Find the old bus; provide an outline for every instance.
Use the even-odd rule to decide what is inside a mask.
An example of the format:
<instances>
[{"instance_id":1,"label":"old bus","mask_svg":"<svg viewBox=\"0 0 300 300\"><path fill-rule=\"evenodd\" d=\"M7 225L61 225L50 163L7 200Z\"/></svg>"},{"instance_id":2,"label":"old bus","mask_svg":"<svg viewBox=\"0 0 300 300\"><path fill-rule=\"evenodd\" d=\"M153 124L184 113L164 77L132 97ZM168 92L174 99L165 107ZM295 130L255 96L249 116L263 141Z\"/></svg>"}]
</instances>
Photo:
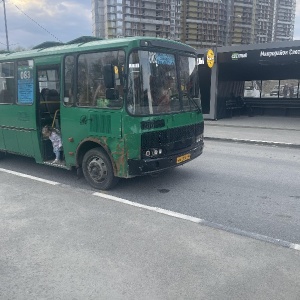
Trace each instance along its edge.
<instances>
[{"instance_id":1,"label":"old bus","mask_svg":"<svg viewBox=\"0 0 300 300\"><path fill-rule=\"evenodd\" d=\"M119 178L128 178L140 175L156 173L169 168L181 165L198 157L203 152L203 132L204 126L200 100L196 55L194 48L181 43L157 38L136 37L102 40L90 37L82 37L65 44L45 42L28 51L0 54L0 156L10 153L33 157L36 162L61 168L82 170L87 182L93 187L99 189L108 189L114 186ZM61 133L63 148L63 161L53 165L53 151L51 142L43 137L42 128L46 125L56 128Z\"/></svg>"}]
</instances>

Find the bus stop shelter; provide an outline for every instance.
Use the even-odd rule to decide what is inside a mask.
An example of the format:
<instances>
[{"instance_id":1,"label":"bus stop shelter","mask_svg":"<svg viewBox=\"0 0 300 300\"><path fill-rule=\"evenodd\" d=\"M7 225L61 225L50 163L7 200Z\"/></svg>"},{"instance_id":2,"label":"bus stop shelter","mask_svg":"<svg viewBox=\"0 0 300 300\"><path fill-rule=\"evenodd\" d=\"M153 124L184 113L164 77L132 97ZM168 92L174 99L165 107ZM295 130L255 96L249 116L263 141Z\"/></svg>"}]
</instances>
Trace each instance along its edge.
<instances>
[{"instance_id":1,"label":"bus stop shelter","mask_svg":"<svg viewBox=\"0 0 300 300\"><path fill-rule=\"evenodd\" d=\"M205 60L206 50L199 50L198 54L200 86L202 101L203 111L205 119L216 119L225 118L237 114L260 114L273 115L300 116L300 93L299 89L300 73L300 41L294 41L290 42L280 42L260 44L223 47L215 49L215 64L211 69L206 65Z\"/></svg>"}]
</instances>

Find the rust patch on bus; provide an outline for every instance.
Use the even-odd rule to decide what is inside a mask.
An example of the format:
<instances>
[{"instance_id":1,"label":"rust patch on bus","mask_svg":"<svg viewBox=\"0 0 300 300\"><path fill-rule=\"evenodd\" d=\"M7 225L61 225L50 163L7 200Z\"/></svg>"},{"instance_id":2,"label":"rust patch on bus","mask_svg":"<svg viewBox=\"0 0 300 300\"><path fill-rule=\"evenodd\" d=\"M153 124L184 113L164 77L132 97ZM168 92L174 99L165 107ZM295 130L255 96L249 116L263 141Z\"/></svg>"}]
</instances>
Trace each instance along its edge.
<instances>
[{"instance_id":1,"label":"rust patch on bus","mask_svg":"<svg viewBox=\"0 0 300 300\"><path fill-rule=\"evenodd\" d=\"M95 138L91 137L85 139L80 142L77 149L79 149L87 142L93 142L97 144L103 148L111 160L113 169L116 176L122 177L126 176L126 167L125 160L126 156L124 152L124 142L122 138L122 140L118 140L111 138L105 137ZM78 165L80 160L79 155L80 151L77 150L76 158L77 162L77 166ZM107 146L109 144L113 146L111 147L117 150L113 151ZM114 141L118 141L115 144Z\"/></svg>"},{"instance_id":2,"label":"rust patch on bus","mask_svg":"<svg viewBox=\"0 0 300 300\"><path fill-rule=\"evenodd\" d=\"M126 159L125 159L127 156L124 151L124 145L123 140L119 140L118 144L116 146L116 151L114 152L115 162L117 170L117 174L120 176L124 177L126 173Z\"/></svg>"}]
</instances>

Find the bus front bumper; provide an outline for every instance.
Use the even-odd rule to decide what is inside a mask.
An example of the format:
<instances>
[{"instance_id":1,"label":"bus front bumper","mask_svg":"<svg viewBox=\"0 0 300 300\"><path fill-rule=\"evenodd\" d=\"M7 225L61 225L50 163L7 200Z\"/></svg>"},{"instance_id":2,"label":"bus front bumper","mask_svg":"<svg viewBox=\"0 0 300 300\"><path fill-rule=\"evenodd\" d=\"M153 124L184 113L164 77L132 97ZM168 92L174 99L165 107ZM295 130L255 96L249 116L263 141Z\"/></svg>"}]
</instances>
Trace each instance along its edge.
<instances>
[{"instance_id":1,"label":"bus front bumper","mask_svg":"<svg viewBox=\"0 0 300 300\"><path fill-rule=\"evenodd\" d=\"M136 176L157 173L161 171L181 165L185 164L201 155L203 151L204 145L203 141L196 146L190 149L180 153L176 153L176 154L161 158L155 158L143 159L139 160L133 159L128 160L129 172L129 176Z\"/></svg>"}]
</instances>

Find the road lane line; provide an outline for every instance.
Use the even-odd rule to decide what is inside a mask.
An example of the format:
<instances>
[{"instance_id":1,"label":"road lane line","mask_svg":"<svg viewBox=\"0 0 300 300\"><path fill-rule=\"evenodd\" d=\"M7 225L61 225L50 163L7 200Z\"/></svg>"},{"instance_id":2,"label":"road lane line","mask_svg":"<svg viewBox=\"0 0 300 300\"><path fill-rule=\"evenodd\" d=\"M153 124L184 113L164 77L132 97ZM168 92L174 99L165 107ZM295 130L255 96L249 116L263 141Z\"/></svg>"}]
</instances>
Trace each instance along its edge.
<instances>
[{"instance_id":1,"label":"road lane line","mask_svg":"<svg viewBox=\"0 0 300 300\"><path fill-rule=\"evenodd\" d=\"M179 213L156 207L149 206L134 202L124 199L110 195L98 192L96 192L92 194L96 196L97 196L111 200L125 204L141 208L163 214L182 219L190 221L196 223L201 223L204 221L203 220L198 218L186 215Z\"/></svg>"},{"instance_id":2,"label":"road lane line","mask_svg":"<svg viewBox=\"0 0 300 300\"><path fill-rule=\"evenodd\" d=\"M144 209L177 218L185 220L212 228L229 232L235 234L247 237L266 242L274 244L280 246L298 251L300 251L300 244L292 243L284 240L278 239L255 233L246 231L240 229L227 226L216 223L176 212L157 207L149 206L117 197L111 195L98 192L94 192L92 195L111 200L128 205ZM3 172L22 177L49 184L52 185L60 185L60 183L53 181L44 179L26 174L6 169L0 168L0 171ZM65 185L69 188L71 186Z\"/></svg>"},{"instance_id":3,"label":"road lane line","mask_svg":"<svg viewBox=\"0 0 300 300\"><path fill-rule=\"evenodd\" d=\"M292 244L291 247L293 249L300 251L300 245L298 244Z\"/></svg>"},{"instance_id":4,"label":"road lane line","mask_svg":"<svg viewBox=\"0 0 300 300\"><path fill-rule=\"evenodd\" d=\"M21 177L27 178L30 179L41 182L46 183L52 185L59 185L60 183L53 181L48 180L40 178L26 174L9 170L1 168L0 167L0 171L3 172L7 173Z\"/></svg>"},{"instance_id":5,"label":"road lane line","mask_svg":"<svg viewBox=\"0 0 300 300\"><path fill-rule=\"evenodd\" d=\"M285 240L277 239L263 235L257 233L245 231L240 229L223 225L202 219L175 212L164 209L157 207L148 206L143 204L138 203L114 196L98 192L94 192L93 195L96 196L128 205L148 210L153 211L158 213L185 220L206 226L212 228L225 231L242 236L248 237L254 239L270 243L283 247L288 248L295 250L300 251L300 244L297 244L286 241Z\"/></svg>"}]
</instances>

